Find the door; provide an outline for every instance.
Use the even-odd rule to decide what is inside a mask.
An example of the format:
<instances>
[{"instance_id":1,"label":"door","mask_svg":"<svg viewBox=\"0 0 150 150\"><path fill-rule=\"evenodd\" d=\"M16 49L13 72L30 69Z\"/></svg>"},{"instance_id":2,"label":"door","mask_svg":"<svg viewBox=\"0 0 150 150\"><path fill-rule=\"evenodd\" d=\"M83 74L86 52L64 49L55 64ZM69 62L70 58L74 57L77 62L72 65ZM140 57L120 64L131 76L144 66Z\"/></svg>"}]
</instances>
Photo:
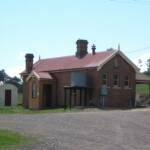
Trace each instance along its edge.
<instances>
[{"instance_id":1,"label":"door","mask_svg":"<svg viewBox=\"0 0 150 150\"><path fill-rule=\"evenodd\" d=\"M44 103L44 107L50 107L51 106L52 92L52 86L49 84L45 84L43 87L43 97Z\"/></svg>"},{"instance_id":2,"label":"door","mask_svg":"<svg viewBox=\"0 0 150 150\"><path fill-rule=\"evenodd\" d=\"M5 90L5 106L11 106L11 90Z\"/></svg>"}]
</instances>

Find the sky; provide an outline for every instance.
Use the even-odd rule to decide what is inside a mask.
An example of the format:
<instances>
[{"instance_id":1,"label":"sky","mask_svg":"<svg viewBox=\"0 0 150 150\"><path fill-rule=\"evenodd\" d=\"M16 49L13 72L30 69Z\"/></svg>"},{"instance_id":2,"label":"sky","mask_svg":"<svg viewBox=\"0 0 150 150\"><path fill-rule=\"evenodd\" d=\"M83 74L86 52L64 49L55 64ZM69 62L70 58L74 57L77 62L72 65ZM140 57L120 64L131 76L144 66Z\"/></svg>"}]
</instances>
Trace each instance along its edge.
<instances>
[{"instance_id":1,"label":"sky","mask_svg":"<svg viewBox=\"0 0 150 150\"><path fill-rule=\"evenodd\" d=\"M26 53L34 53L34 62L38 60L40 55L41 58L48 58L75 54L76 48L75 40L81 39L85 39L89 41L88 50L91 53L91 45L96 44L96 51L104 51L110 47L117 49L119 43L122 51L137 65L141 66L141 71L146 70L146 61L150 56L150 0L78 0L9 0L0 0L0 65L0 70L3 69L11 76L19 76L19 73L25 69L25 59L24 57ZM138 64L140 58L142 62L141 65Z\"/></svg>"}]
</instances>

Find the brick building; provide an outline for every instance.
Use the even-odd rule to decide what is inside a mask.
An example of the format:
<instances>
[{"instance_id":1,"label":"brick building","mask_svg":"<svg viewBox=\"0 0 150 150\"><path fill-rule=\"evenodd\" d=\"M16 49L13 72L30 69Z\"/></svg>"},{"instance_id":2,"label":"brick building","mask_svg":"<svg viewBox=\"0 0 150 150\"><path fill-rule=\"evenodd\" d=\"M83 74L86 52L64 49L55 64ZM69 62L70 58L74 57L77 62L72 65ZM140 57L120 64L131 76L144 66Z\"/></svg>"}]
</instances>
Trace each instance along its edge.
<instances>
[{"instance_id":1,"label":"brick building","mask_svg":"<svg viewBox=\"0 0 150 150\"><path fill-rule=\"evenodd\" d=\"M33 64L33 54L26 54L26 67L25 71L21 73L23 81L23 105L27 108L39 109L47 107L54 107L71 105L72 106L85 106L94 105L98 107L102 105L107 106L114 106L123 107L134 106L135 101L135 97L136 73L140 70L119 50L108 49L108 50L101 52L96 52L95 49L96 49L94 45L92 47L92 53L88 53L87 46L88 48L88 41L79 39L76 43L77 45L77 49L74 56L70 56L53 58L45 59L41 59Z\"/></svg>"}]
</instances>

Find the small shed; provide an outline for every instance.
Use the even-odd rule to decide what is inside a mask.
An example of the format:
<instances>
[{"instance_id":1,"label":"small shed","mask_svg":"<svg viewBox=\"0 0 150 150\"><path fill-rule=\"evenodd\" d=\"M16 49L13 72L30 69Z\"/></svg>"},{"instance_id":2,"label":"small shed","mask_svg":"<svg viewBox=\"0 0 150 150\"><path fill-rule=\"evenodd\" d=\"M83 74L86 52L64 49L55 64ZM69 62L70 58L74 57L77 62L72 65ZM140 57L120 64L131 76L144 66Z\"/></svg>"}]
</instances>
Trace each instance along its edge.
<instances>
[{"instance_id":1,"label":"small shed","mask_svg":"<svg viewBox=\"0 0 150 150\"><path fill-rule=\"evenodd\" d=\"M142 105L140 104L144 105L147 105L148 104L149 106L150 102L150 76L146 75L142 73L137 73L136 76L136 84L146 84L148 86L147 90L141 93L136 93L136 103Z\"/></svg>"},{"instance_id":2,"label":"small shed","mask_svg":"<svg viewBox=\"0 0 150 150\"><path fill-rule=\"evenodd\" d=\"M18 90L16 86L12 84L8 83L5 83L1 82L0 85L0 106L15 106L17 105L18 97Z\"/></svg>"},{"instance_id":3,"label":"small shed","mask_svg":"<svg viewBox=\"0 0 150 150\"><path fill-rule=\"evenodd\" d=\"M146 75L142 73L137 73L136 76L136 84L149 84L150 86L150 76Z\"/></svg>"}]
</instances>

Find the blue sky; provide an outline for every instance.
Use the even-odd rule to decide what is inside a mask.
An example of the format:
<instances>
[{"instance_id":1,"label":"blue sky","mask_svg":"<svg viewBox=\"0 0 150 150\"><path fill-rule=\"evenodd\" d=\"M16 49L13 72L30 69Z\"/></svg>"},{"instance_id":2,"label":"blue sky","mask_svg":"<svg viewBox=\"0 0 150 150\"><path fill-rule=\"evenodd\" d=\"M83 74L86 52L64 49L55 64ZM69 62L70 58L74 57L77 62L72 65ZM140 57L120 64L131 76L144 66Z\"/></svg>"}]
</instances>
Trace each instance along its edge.
<instances>
[{"instance_id":1,"label":"blue sky","mask_svg":"<svg viewBox=\"0 0 150 150\"><path fill-rule=\"evenodd\" d=\"M121 49L130 59L136 63L138 59L142 59L143 65L143 69L146 59L150 58L150 1L148 0L77 0L73 1L69 0L0 0L0 50L1 54L0 65L1 63L0 69L5 69L7 73L12 76L16 75L23 70L25 65L24 58L25 53L29 52L35 54L35 61L38 60L39 55L43 58L70 55L74 54L76 50L76 46L75 43L78 38L89 40L89 53L93 42L96 46L98 51L103 51L110 47L117 48L119 42L121 46Z\"/></svg>"}]
</instances>

